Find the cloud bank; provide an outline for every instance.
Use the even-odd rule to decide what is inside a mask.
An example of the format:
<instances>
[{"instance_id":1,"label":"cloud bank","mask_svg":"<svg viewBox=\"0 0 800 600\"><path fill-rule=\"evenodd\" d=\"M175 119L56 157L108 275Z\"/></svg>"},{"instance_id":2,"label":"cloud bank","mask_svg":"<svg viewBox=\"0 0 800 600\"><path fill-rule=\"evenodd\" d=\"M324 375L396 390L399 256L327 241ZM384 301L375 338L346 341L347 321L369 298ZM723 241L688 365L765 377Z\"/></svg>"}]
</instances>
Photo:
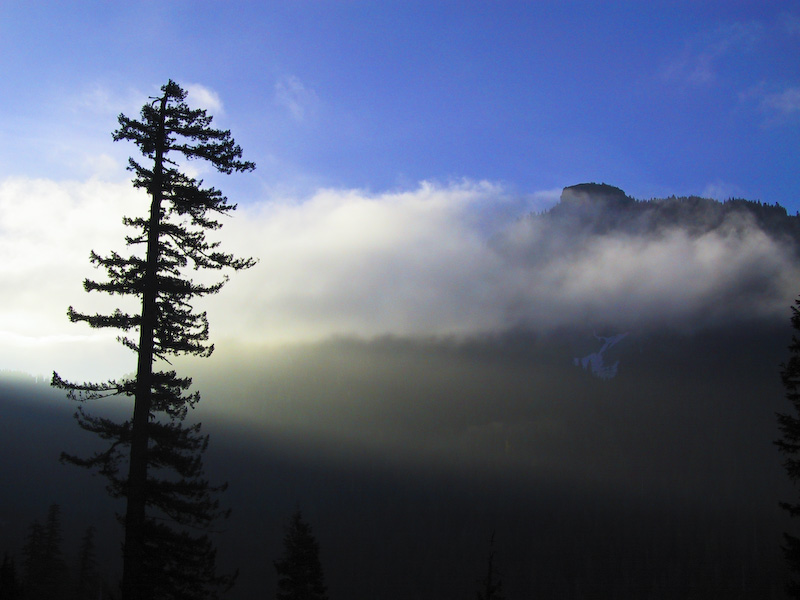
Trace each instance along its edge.
<instances>
[{"instance_id":1,"label":"cloud bank","mask_svg":"<svg viewBox=\"0 0 800 600\"><path fill-rule=\"evenodd\" d=\"M271 345L322 340L334 336L467 336L518 328L550 330L570 324L610 322L639 327L672 320L715 319L740 315L783 316L795 293L800 271L789 247L747 222L731 223L700 235L677 229L648 233L589 233L550 220L519 217L552 206L552 194L516 196L496 184L466 181L447 185L424 183L414 189L376 193L359 190L320 190L307 198L279 198L242 207L217 235L229 251L259 258L256 268L235 275L219 295L203 301L201 308L209 310L213 340L227 339ZM0 325L3 367L46 373L66 360L52 353L69 350L66 362L94 372L125 355L124 350L106 350L111 334L68 323L64 314L70 304L81 310L107 310L119 300L84 294L80 286L84 277L102 277L87 264L89 251L122 250L122 215L145 214L148 200L128 185L96 181L63 183L42 180L8 179L0 183L0 274L4 287ZM89 348L103 349L97 358Z\"/></svg>"},{"instance_id":2,"label":"cloud bank","mask_svg":"<svg viewBox=\"0 0 800 600\"><path fill-rule=\"evenodd\" d=\"M481 182L444 186L423 184L415 190L374 194L352 190L323 190L303 201L273 203L243 208L226 233L239 252L260 257L260 264L250 272L233 279L228 290L208 304L214 320L229 335L258 342L320 339L332 335L467 335L519 327L548 330L578 322L615 322L630 327L681 319L784 314L800 274L792 250L751 223L736 218L709 232L693 233L677 228L648 232L582 233L567 223L519 216L536 207L508 196L500 187Z\"/></svg>"},{"instance_id":3,"label":"cloud bank","mask_svg":"<svg viewBox=\"0 0 800 600\"><path fill-rule=\"evenodd\" d=\"M123 215L139 213L144 197L127 183L116 184L91 180L87 182L57 182L40 179L10 178L0 181L0 279L3 289L0 305L0 369L28 371L33 374L47 374L55 368L65 368L93 375L113 377L123 365L134 364L125 351L114 342L114 334L73 325L68 322L65 311L70 304L103 311L120 300L87 295L82 288L83 279L102 276L89 265L89 252L93 249L101 253L122 247L126 231L121 222Z\"/></svg>"}]
</instances>

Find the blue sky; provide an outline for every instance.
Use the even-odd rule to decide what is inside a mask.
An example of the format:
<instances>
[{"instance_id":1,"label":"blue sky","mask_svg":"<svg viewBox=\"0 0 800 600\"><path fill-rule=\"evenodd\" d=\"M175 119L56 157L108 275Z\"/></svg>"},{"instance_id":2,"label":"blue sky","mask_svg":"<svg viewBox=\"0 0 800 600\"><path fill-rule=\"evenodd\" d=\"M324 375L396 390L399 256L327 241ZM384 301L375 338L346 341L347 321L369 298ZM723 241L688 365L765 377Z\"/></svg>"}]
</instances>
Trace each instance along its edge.
<instances>
[{"instance_id":1,"label":"blue sky","mask_svg":"<svg viewBox=\"0 0 800 600\"><path fill-rule=\"evenodd\" d=\"M638 199L693 194L718 198L743 197L800 210L800 10L794 2L297 2L3 2L0 11L0 277L7 291L0 300L0 367L47 373L59 364L67 377L91 364L87 377L127 368L131 358L109 335L66 322L65 307L105 310L102 300L82 293L82 278L96 276L87 263L90 249L105 253L122 245L121 215L144 214L147 200L131 188L125 166L133 148L110 140L120 111L131 117L171 77L189 90L189 103L209 109L219 127L229 128L257 170L223 178L192 162L192 173L221 188L241 208L220 234L226 248L261 259L257 267L236 276L209 308L213 338L279 343L338 335L453 335L500 330L516 323L568 322L577 309L598 302L627 305L631 293L643 305L684 307L718 298L755 269L782 274L779 296L767 310L784 310L799 276L772 242L763 238L687 240L682 238L587 246L577 260L522 269L487 245L490 234L513 226L518 216L553 206L563 186L590 181L611 183ZM543 232L527 231L514 234L529 240Z\"/></svg>"},{"instance_id":2,"label":"blue sky","mask_svg":"<svg viewBox=\"0 0 800 600\"><path fill-rule=\"evenodd\" d=\"M317 187L360 188L375 191L414 187L419 181L488 180L522 195L587 181L606 181L639 198L674 194L735 195L800 209L800 143L800 11L794 2L295 2L5 2L0 9L0 73L6 92L0 102L0 133L3 139L1 174L56 178L93 176L90 165L75 165L75 151L114 155L108 138L118 111L133 111L168 78L203 86L217 94L222 106L216 121L230 129L259 168L239 202L265 200L275 188L311 191Z\"/></svg>"}]
</instances>

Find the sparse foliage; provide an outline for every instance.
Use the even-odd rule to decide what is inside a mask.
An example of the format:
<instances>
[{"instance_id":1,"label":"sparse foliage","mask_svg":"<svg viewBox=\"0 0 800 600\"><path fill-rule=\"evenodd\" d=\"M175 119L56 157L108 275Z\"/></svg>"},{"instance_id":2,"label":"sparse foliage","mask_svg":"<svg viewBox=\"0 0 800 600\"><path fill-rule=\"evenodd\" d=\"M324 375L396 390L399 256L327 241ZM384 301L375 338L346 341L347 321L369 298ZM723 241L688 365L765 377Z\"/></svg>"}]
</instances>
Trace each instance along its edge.
<instances>
[{"instance_id":1,"label":"sparse foliage","mask_svg":"<svg viewBox=\"0 0 800 600\"><path fill-rule=\"evenodd\" d=\"M203 159L223 174L254 169L253 163L241 160L242 152L228 131L210 128L212 119L204 110L188 108L185 91L171 80L161 88L161 94L143 106L139 121L119 115L119 129L113 133L114 141L126 140L135 144L146 161L129 160L134 186L147 192L151 206L147 217L124 217L122 222L134 231L125 240L131 254L89 255L92 263L106 272L105 281L85 280L86 291L133 297L141 301L141 312L130 313L117 309L109 314L86 314L69 307L69 320L98 328L120 329L119 341L138 355L136 377L99 383L74 383L53 374L52 385L67 390L69 397L82 402L112 396L133 396L133 417L122 422L88 414L81 405L75 413L79 426L108 442L106 449L84 458L62 453L63 461L98 471L107 478L110 495L125 499L122 600L148 600L174 598L216 598L218 590L230 585L233 578L215 574L215 550L207 531L216 518L226 516L214 494L226 486L213 486L205 479L202 458L208 443L198 424L184 424L187 413L200 399L199 392L190 392L191 378L179 377L173 369L155 370L154 363L168 364L170 356L190 354L203 357L212 354L206 313L193 310L192 300L218 292L227 280L223 277L215 283L199 283L186 276L187 269L246 269L255 263L220 251L218 242L207 241L206 234L222 227L214 215L227 215L236 208L217 190L181 172L178 159Z\"/></svg>"}]
</instances>

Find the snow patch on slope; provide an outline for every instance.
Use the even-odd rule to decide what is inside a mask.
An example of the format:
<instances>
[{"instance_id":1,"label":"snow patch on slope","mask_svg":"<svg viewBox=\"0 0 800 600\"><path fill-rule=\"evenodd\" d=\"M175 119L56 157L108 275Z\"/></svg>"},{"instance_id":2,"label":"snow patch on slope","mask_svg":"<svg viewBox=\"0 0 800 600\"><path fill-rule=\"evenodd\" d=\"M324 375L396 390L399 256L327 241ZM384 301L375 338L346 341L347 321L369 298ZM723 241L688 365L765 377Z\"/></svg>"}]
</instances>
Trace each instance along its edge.
<instances>
[{"instance_id":1,"label":"snow patch on slope","mask_svg":"<svg viewBox=\"0 0 800 600\"><path fill-rule=\"evenodd\" d=\"M575 366L581 366L584 370L588 370L593 375L602 379L611 379L617 375L619 364L619 359L611 364L607 364L604 355L607 351L624 339L628 334L627 332L608 337L594 335L595 339L603 342L602 347L596 352L580 357L573 358Z\"/></svg>"}]
</instances>

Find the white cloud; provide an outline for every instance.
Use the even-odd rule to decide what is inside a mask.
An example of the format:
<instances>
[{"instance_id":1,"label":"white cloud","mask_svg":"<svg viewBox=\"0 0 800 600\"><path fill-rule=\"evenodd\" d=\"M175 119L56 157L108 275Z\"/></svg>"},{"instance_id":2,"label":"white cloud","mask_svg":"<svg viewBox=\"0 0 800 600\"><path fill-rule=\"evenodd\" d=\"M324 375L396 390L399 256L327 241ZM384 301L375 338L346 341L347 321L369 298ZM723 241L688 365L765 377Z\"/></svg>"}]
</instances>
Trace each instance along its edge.
<instances>
[{"instance_id":1,"label":"white cloud","mask_svg":"<svg viewBox=\"0 0 800 600\"><path fill-rule=\"evenodd\" d=\"M763 99L762 105L766 110L774 111L780 116L790 116L800 113L800 87L793 87L778 93L766 95Z\"/></svg>"},{"instance_id":2,"label":"white cloud","mask_svg":"<svg viewBox=\"0 0 800 600\"><path fill-rule=\"evenodd\" d=\"M209 302L212 319L221 335L276 342L294 339L319 339L333 334L380 335L386 333L401 335L470 334L522 324L547 329L588 317L628 319L631 324L657 317L688 318L701 306L710 305L710 313L740 310L739 303L753 302L752 311L784 310L800 272L780 246L757 229L747 226L727 228L698 238L677 231L653 237L631 235L586 236L537 221L507 219L502 237L481 227L504 210L501 189L477 183L445 187L423 185L412 191L372 195L357 191L325 190L302 202L282 202L244 210L229 224L227 235L239 253L257 256L262 262L248 273L237 275L227 290ZM764 297L742 297L737 290L746 285L764 292ZM733 294L739 300L718 306L718 298ZM770 292L759 281L768 278Z\"/></svg>"},{"instance_id":3,"label":"white cloud","mask_svg":"<svg viewBox=\"0 0 800 600\"><path fill-rule=\"evenodd\" d=\"M489 200L497 190L489 184L462 184L446 187L424 184L412 191L372 195L356 190L323 190L301 202L276 202L261 207L243 209L227 227L232 244L240 253L258 256L262 262L250 272L238 275L230 284L235 291L237 309L229 310L232 296L214 298L210 303L220 319L245 337L267 334L266 339L316 338L335 333L377 334L387 331L411 334L447 329L456 330L479 318L480 305L466 296L482 294L477 286L466 285L476 264L493 258L484 253L485 239L471 223L480 202ZM439 308L446 298L464 292L465 297L452 305L446 316ZM239 322L226 316L245 310L247 317Z\"/></svg>"},{"instance_id":4,"label":"white cloud","mask_svg":"<svg viewBox=\"0 0 800 600\"><path fill-rule=\"evenodd\" d=\"M763 36L763 26L755 22L733 23L720 26L713 30L697 36L686 43L682 51L668 60L662 69L661 75L667 82L681 86L700 87L710 86L718 81L720 64L731 55L754 46Z\"/></svg>"},{"instance_id":5,"label":"white cloud","mask_svg":"<svg viewBox=\"0 0 800 600\"><path fill-rule=\"evenodd\" d=\"M678 230L656 235L589 235L539 220L511 218L508 207L517 201L496 184L465 182L449 185L422 184L415 189L374 194L358 190L321 190L309 197L244 206L214 235L229 252L261 259L252 270L235 274L220 294L203 300L198 307L209 311L213 340L231 339L268 344L319 340L333 335L380 336L466 335L498 331L518 325L549 329L584 319L620 319L634 325L657 318L690 318L698 311L723 316L740 311L782 314L794 295L800 269L777 242L745 222L693 237ZM123 250L122 214L144 214L147 200L127 184L52 182L11 178L0 183L0 277L6 290L0 302L0 368L18 368L40 373L63 364L95 373L116 352L128 359L109 334L66 322L65 309L71 304L81 311L109 310L119 299L84 294L80 285L85 276L103 278L88 265L88 251ZM116 371L101 376L114 376L131 368L122 361ZM97 356L102 359L81 362L80 358Z\"/></svg>"},{"instance_id":6,"label":"white cloud","mask_svg":"<svg viewBox=\"0 0 800 600\"><path fill-rule=\"evenodd\" d=\"M113 184L92 180L84 183L10 178L0 182L0 278L4 291L0 303L0 336L4 341L0 350L0 368L24 370L37 374L48 374L52 369L79 368L98 376L98 365L108 365L112 357L119 357L120 353L112 341L116 334L91 330L84 325L69 324L65 314L70 304L87 311L104 310L117 301L85 293L82 288L83 279L103 275L93 270L88 260L90 249L104 254L113 249L122 250L125 229L121 223L122 215L144 214L147 208L146 199L128 184Z\"/></svg>"},{"instance_id":7,"label":"white cloud","mask_svg":"<svg viewBox=\"0 0 800 600\"><path fill-rule=\"evenodd\" d=\"M76 117L90 121L98 119L116 119L117 115L124 113L132 117L138 115L140 108L147 100L148 94L134 88L123 89L111 87L97 83L84 88L64 93L54 102L61 103L65 101L70 110Z\"/></svg>"},{"instance_id":8,"label":"white cloud","mask_svg":"<svg viewBox=\"0 0 800 600\"><path fill-rule=\"evenodd\" d=\"M304 122L316 112L319 102L317 95L314 90L309 88L299 80L296 76L291 75L282 78L276 83L274 89L276 103L288 110L293 119L299 122Z\"/></svg>"},{"instance_id":9,"label":"white cloud","mask_svg":"<svg viewBox=\"0 0 800 600\"><path fill-rule=\"evenodd\" d=\"M705 198L712 198L720 201L724 201L733 198L739 198L743 197L742 191L738 186L719 180L707 184L700 195Z\"/></svg>"},{"instance_id":10,"label":"white cloud","mask_svg":"<svg viewBox=\"0 0 800 600\"><path fill-rule=\"evenodd\" d=\"M187 103L193 108L198 109L205 109L213 116L220 116L224 114L224 109L222 101L218 93L211 89L200 84L191 83L185 85L184 88L187 92Z\"/></svg>"},{"instance_id":11,"label":"white cloud","mask_svg":"<svg viewBox=\"0 0 800 600\"><path fill-rule=\"evenodd\" d=\"M100 178L107 177L112 179L124 172L126 165L119 158L106 153L92 154L86 155L83 159L84 170L90 172L95 176Z\"/></svg>"},{"instance_id":12,"label":"white cloud","mask_svg":"<svg viewBox=\"0 0 800 600\"><path fill-rule=\"evenodd\" d=\"M780 126L794 121L800 114L800 87L796 86L781 88L769 85L764 81L738 94L741 102L761 112L764 118L764 126Z\"/></svg>"},{"instance_id":13,"label":"white cloud","mask_svg":"<svg viewBox=\"0 0 800 600\"><path fill-rule=\"evenodd\" d=\"M672 58L663 69L662 76L667 82L693 86L702 85L707 85L711 83L715 80L715 72L713 68L714 57L707 52L702 52L698 54L694 54L687 50L679 56Z\"/></svg>"}]
</instances>

